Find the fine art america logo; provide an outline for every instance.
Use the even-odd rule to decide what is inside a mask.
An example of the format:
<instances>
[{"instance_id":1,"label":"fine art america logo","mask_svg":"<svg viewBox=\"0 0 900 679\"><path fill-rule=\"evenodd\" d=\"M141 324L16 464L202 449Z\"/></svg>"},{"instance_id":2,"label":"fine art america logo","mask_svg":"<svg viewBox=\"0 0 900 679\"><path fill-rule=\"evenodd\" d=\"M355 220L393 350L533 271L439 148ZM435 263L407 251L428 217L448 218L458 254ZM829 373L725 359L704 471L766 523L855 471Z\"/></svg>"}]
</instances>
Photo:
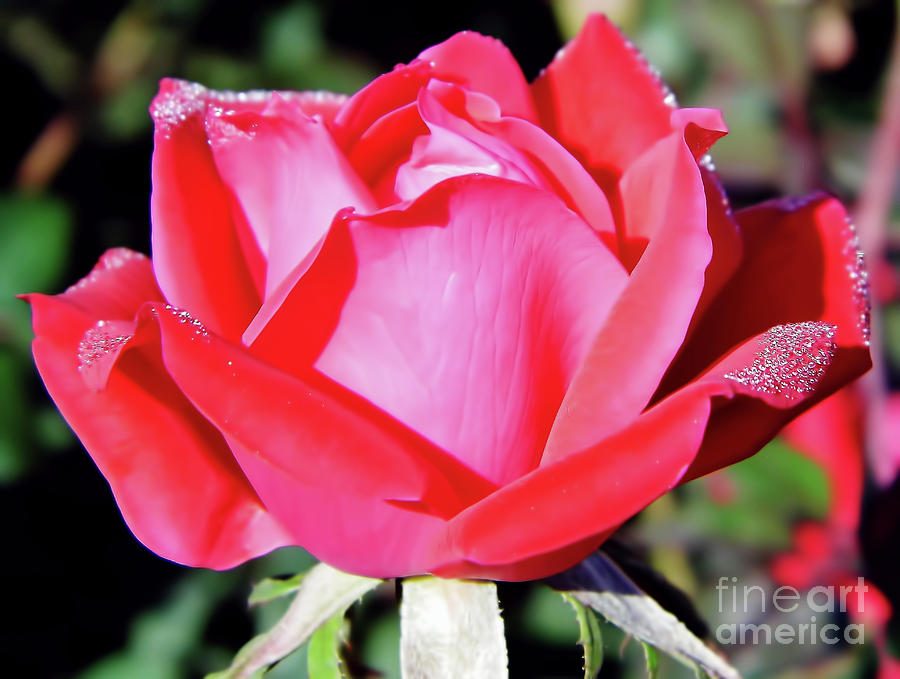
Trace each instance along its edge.
<instances>
[{"instance_id":1,"label":"fine art america logo","mask_svg":"<svg viewBox=\"0 0 900 679\"><path fill-rule=\"evenodd\" d=\"M860 623L837 624L847 619L844 614L864 613L865 595L869 588L861 576L854 585L828 586L816 586L803 593L791 586L780 586L769 594L761 585L739 585L737 577L722 576L715 587L718 597L718 611L724 618L740 620L719 624L715 632L716 639L723 644L837 644L841 642L857 645L865 642L864 625Z\"/></svg>"}]
</instances>

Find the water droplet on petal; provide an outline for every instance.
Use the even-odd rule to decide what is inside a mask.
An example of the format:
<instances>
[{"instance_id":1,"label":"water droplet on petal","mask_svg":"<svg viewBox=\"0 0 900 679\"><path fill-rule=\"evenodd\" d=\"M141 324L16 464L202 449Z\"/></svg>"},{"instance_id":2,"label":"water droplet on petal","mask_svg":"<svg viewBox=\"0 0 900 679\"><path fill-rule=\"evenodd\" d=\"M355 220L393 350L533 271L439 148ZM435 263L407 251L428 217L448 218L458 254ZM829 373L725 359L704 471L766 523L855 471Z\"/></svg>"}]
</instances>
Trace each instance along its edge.
<instances>
[{"instance_id":1,"label":"water droplet on petal","mask_svg":"<svg viewBox=\"0 0 900 679\"><path fill-rule=\"evenodd\" d=\"M349 206L341 209L336 213L336 219L342 222L346 222L350 221L353 217L356 211L355 207Z\"/></svg>"},{"instance_id":2,"label":"water droplet on petal","mask_svg":"<svg viewBox=\"0 0 900 679\"><path fill-rule=\"evenodd\" d=\"M77 351L78 370L87 386L96 390L100 390L104 388L116 359L128 341L133 337L134 323L126 321L113 321L101 320L87 330L79 343Z\"/></svg>"},{"instance_id":3,"label":"water droplet on petal","mask_svg":"<svg viewBox=\"0 0 900 679\"><path fill-rule=\"evenodd\" d=\"M835 350L834 338L835 326L821 321L812 321L775 326L762 334L757 341L759 347L750 365L724 374L725 378L736 382L756 392L782 397L791 400L801 397L813 391L832 360Z\"/></svg>"},{"instance_id":4,"label":"water droplet on petal","mask_svg":"<svg viewBox=\"0 0 900 679\"><path fill-rule=\"evenodd\" d=\"M858 235L855 226L848 217L845 222L844 238L845 242L843 253L846 262L845 267L851 282L851 291L857 314L857 327L866 346L870 344L871 330L871 309L869 275L865 265L865 258L860 246Z\"/></svg>"},{"instance_id":5,"label":"water droplet on petal","mask_svg":"<svg viewBox=\"0 0 900 679\"><path fill-rule=\"evenodd\" d=\"M199 337L209 342L209 334L207 329L202 322L191 315L188 311L176 308L170 305L165 305L163 311L176 319L180 324L188 326L192 330L191 341ZM152 311L155 313L160 313L155 307Z\"/></svg>"}]
</instances>

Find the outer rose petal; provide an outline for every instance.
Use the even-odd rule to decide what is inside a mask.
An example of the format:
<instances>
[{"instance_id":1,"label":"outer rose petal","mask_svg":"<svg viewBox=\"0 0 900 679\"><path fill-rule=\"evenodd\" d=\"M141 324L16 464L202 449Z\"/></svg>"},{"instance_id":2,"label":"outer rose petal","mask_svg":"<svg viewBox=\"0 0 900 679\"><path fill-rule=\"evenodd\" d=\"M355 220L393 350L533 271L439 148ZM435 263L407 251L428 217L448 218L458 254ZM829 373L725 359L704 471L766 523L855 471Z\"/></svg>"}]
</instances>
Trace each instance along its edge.
<instances>
[{"instance_id":1,"label":"outer rose petal","mask_svg":"<svg viewBox=\"0 0 900 679\"><path fill-rule=\"evenodd\" d=\"M496 483L506 483L536 465L551 423L572 374L624 284L624 270L593 230L551 194L525 185L487 176L466 176L443 181L411 205L351 221L351 233L357 260L355 282L341 310L340 319L315 367L375 403Z\"/></svg>"},{"instance_id":2,"label":"outer rose petal","mask_svg":"<svg viewBox=\"0 0 900 679\"><path fill-rule=\"evenodd\" d=\"M138 539L161 556L187 565L227 569L291 541L266 511L234 461L223 439L180 393L159 363L158 346L144 345L129 351L118 361L102 391L90 388L80 371L78 357L83 336L99 320L133 318L137 294L146 293L151 300L160 298L148 259L120 250L107 253L93 273L61 296L30 295L36 336L33 346L35 360L48 391L109 482L125 520Z\"/></svg>"},{"instance_id":3,"label":"outer rose petal","mask_svg":"<svg viewBox=\"0 0 900 679\"><path fill-rule=\"evenodd\" d=\"M715 300L719 293L739 266L743 250L742 238L740 228L735 218L726 194L716 173L709 165L701 162L701 171L707 202L707 219L710 236L713 244L712 260L706 270L703 291L693 323L688 332L689 337L694 330L697 321Z\"/></svg>"},{"instance_id":4,"label":"outer rose petal","mask_svg":"<svg viewBox=\"0 0 900 679\"><path fill-rule=\"evenodd\" d=\"M210 93L203 88L179 81L165 80L151 108L156 126L152 173L153 190L151 200L153 264L157 279L167 299L174 304L190 308L202 316L211 327L229 337L239 337L259 306L258 273L262 263L258 249L245 225L233 215L233 201L215 166L203 126L203 120Z\"/></svg>"},{"instance_id":5,"label":"outer rose petal","mask_svg":"<svg viewBox=\"0 0 900 679\"><path fill-rule=\"evenodd\" d=\"M267 263L265 293L267 299L295 265L308 254L327 231L336 212L342 208L352 206L362 210L375 209L372 197L335 144L323 121L305 115L275 93L262 113L226 113L211 109L204 122L219 174L234 192L243 209Z\"/></svg>"},{"instance_id":6,"label":"outer rose petal","mask_svg":"<svg viewBox=\"0 0 900 679\"><path fill-rule=\"evenodd\" d=\"M609 196L615 196L617 179L635 159L655 142L669 134L671 108L665 103L670 94L634 47L607 18L597 13L589 17L578 35L558 53L555 59L531 86L539 114L541 126L557 139L590 170Z\"/></svg>"},{"instance_id":7,"label":"outer rose petal","mask_svg":"<svg viewBox=\"0 0 900 679\"><path fill-rule=\"evenodd\" d=\"M682 128L657 143L636 161L621 180L626 223L631 232L653 234L652 240L631 275L623 293L601 331L595 337L566 394L552 430L541 463L546 465L572 452L601 441L643 411L683 341L701 295L712 248L707 222L706 199L700 171Z\"/></svg>"},{"instance_id":8,"label":"outer rose petal","mask_svg":"<svg viewBox=\"0 0 900 679\"><path fill-rule=\"evenodd\" d=\"M384 577L424 572L449 557L435 550L442 542L443 520L496 489L493 485L361 399L312 373L297 379L255 359L243 348L225 341L190 320L182 312L144 309L139 330L148 333L159 327L164 365L180 388L230 442L236 458L269 508L291 534L291 539L328 562L355 572ZM386 545L404 543L403 549L388 549Z\"/></svg>"},{"instance_id":9,"label":"outer rose petal","mask_svg":"<svg viewBox=\"0 0 900 679\"><path fill-rule=\"evenodd\" d=\"M824 321L837 327L834 340L838 348L833 365L824 378L816 401L863 373L870 365L868 354L868 290L855 235L842 206L836 200L820 194L801 201L774 201L736 213L744 238L744 256L738 270L700 319L696 319L690 337L673 363L655 398L660 398L691 379L737 344L775 325L806 321ZM743 410L738 402L717 404L715 421L723 424L712 428L690 477L697 476L742 459L756 450L797 412L770 412L758 404Z\"/></svg>"},{"instance_id":10,"label":"outer rose petal","mask_svg":"<svg viewBox=\"0 0 900 679\"><path fill-rule=\"evenodd\" d=\"M562 570L587 555L611 530L665 492L682 481L712 425L711 404L713 400L743 398L748 395L776 411L805 401L813 391L793 392L796 375L811 372L820 376L826 369L821 352L830 357L830 327L825 324L800 324L770 331L740 347L700 379L650 409L605 440L538 468L495 492L450 520L450 542L464 562L444 570L440 573L462 578L468 574L505 579L532 579ZM790 358L787 369L772 368L780 379L771 390L738 381L736 374L757 362L760 343L772 343L774 332L777 355L772 355L773 362L787 354Z\"/></svg>"},{"instance_id":11,"label":"outer rose petal","mask_svg":"<svg viewBox=\"0 0 900 679\"><path fill-rule=\"evenodd\" d=\"M604 535L678 483L700 445L709 411L708 399L690 394L675 396L641 416L628 427L607 440L540 468L504 487L450 520L451 543L465 561L482 566L482 576L517 580L541 577L567 568L590 553L602 540ZM548 555L529 568L527 562L543 554ZM455 571L456 577L464 577L465 567Z\"/></svg>"}]
</instances>

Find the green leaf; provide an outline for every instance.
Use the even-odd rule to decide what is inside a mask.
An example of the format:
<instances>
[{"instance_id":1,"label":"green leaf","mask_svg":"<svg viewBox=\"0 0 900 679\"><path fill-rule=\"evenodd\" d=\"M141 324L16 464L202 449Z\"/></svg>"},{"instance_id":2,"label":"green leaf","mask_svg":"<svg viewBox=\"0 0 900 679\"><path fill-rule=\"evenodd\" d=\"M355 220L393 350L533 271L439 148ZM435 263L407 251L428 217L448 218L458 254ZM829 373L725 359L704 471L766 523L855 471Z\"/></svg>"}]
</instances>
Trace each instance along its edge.
<instances>
[{"instance_id":1,"label":"green leaf","mask_svg":"<svg viewBox=\"0 0 900 679\"><path fill-rule=\"evenodd\" d=\"M346 637L345 631L347 627L344 611L340 611L319 628L311 637L308 650L307 660L308 674L311 679L346 679L347 675L344 671L343 663L339 651Z\"/></svg>"},{"instance_id":2,"label":"green leaf","mask_svg":"<svg viewBox=\"0 0 900 679\"><path fill-rule=\"evenodd\" d=\"M593 610L582 605L578 600L567 594L561 593L562 597L574 608L579 628L579 643L583 646L584 656L584 679L593 679L599 673L603 660L603 640L599 621Z\"/></svg>"},{"instance_id":3,"label":"green leaf","mask_svg":"<svg viewBox=\"0 0 900 679\"><path fill-rule=\"evenodd\" d=\"M584 605L603 615L608 621L639 640L667 653L691 667L698 665L715 679L739 679L739 674L721 657L694 635L684 624L636 586L604 552L596 552L575 567L550 579L552 586L566 593Z\"/></svg>"},{"instance_id":4,"label":"green leaf","mask_svg":"<svg viewBox=\"0 0 900 679\"><path fill-rule=\"evenodd\" d=\"M353 602L378 585L380 580L343 573L325 564L320 563L312 568L305 576L294 599L281 619L268 631L250 640L237 654L229 667L225 670L207 675L207 679L250 679L260 675L255 674L282 659L303 644L315 631L337 613L345 611Z\"/></svg>"},{"instance_id":5,"label":"green leaf","mask_svg":"<svg viewBox=\"0 0 900 679\"><path fill-rule=\"evenodd\" d=\"M404 679L455 679L461 675L471 679L503 679L508 677L507 656L503 620L500 614L496 586L493 582L449 580L432 577L405 579L400 610L401 620L401 674Z\"/></svg>"},{"instance_id":6,"label":"green leaf","mask_svg":"<svg viewBox=\"0 0 900 679\"><path fill-rule=\"evenodd\" d=\"M655 648L648 643L642 642L642 645L644 650L647 670L648 674L648 679L657 679L659 672L659 657Z\"/></svg>"},{"instance_id":7,"label":"green leaf","mask_svg":"<svg viewBox=\"0 0 900 679\"><path fill-rule=\"evenodd\" d=\"M25 350L30 340L28 305L15 298L16 294L31 292L49 292L49 287L55 284L67 259L71 234L71 216L65 202L48 195L29 196L14 194L0 195L0 342L8 337L15 340L18 347Z\"/></svg>"},{"instance_id":8,"label":"green leaf","mask_svg":"<svg viewBox=\"0 0 900 679\"><path fill-rule=\"evenodd\" d=\"M284 596L294 593L299 589L306 574L302 573L286 579L272 578L266 578L254 585L249 597L248 601L251 606L267 603Z\"/></svg>"}]
</instances>

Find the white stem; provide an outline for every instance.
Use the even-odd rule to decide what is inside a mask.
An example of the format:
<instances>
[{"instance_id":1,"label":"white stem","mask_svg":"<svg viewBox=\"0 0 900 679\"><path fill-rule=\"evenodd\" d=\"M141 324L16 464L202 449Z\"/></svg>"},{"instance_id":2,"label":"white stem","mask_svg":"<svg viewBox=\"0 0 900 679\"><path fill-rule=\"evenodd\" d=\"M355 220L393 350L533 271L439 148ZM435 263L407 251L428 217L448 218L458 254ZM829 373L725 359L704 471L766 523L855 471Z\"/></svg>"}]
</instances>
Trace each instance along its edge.
<instances>
[{"instance_id":1,"label":"white stem","mask_svg":"<svg viewBox=\"0 0 900 679\"><path fill-rule=\"evenodd\" d=\"M470 679L503 679L508 677L507 656L503 622L499 608L496 586L493 582L449 580L431 577L404 580L401 608L401 671L403 679L455 679L464 676Z\"/></svg>"}]
</instances>

